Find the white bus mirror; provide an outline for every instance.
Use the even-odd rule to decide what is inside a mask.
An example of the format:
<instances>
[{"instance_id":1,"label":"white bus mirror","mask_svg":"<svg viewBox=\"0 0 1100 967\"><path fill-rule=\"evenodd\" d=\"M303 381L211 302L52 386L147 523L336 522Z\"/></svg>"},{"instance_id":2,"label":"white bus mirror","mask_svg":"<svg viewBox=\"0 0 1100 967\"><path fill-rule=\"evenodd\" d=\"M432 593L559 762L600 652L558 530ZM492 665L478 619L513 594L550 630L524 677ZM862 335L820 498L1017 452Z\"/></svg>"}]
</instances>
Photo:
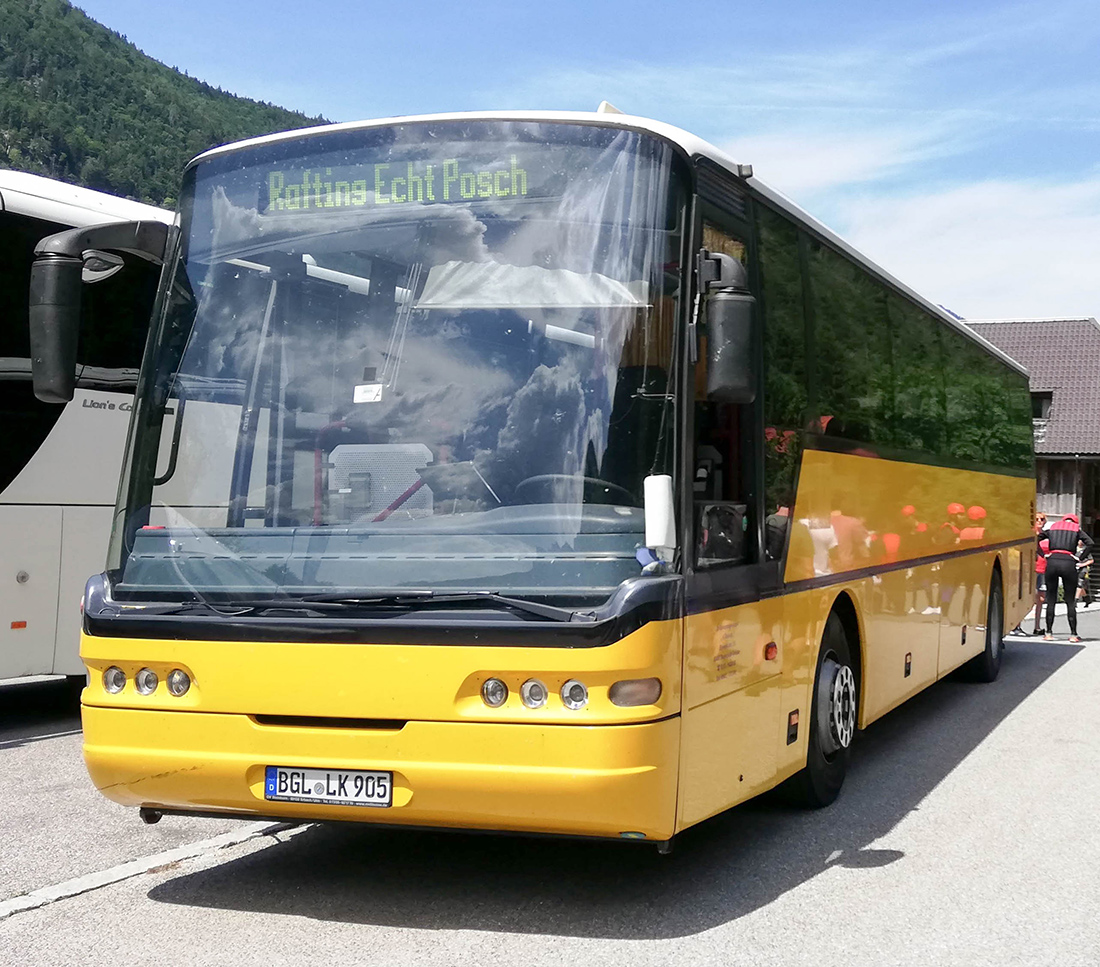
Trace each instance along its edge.
<instances>
[{"instance_id":1,"label":"white bus mirror","mask_svg":"<svg viewBox=\"0 0 1100 967\"><path fill-rule=\"evenodd\" d=\"M665 561L672 561L677 541L675 511L672 477L666 474L647 476L644 480L644 492L645 543L647 547L654 551L658 558Z\"/></svg>"}]
</instances>

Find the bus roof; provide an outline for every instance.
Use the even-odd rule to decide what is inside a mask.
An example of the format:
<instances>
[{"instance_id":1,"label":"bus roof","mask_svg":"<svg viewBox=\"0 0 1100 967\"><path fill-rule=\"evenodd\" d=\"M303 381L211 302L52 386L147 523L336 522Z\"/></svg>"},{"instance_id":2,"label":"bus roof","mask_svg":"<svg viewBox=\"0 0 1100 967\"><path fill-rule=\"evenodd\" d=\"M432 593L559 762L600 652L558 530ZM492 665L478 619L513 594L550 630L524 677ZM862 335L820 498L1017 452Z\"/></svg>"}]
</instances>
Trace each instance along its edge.
<instances>
[{"instance_id":1,"label":"bus roof","mask_svg":"<svg viewBox=\"0 0 1100 967\"><path fill-rule=\"evenodd\" d=\"M737 161L720 148L676 126L648 118L621 113L611 108L593 112L515 111L464 112L403 116L330 124L286 131L231 143L210 149L195 158L193 164L230 152L303 137L408 123L444 121L536 121L585 123L648 132L671 142L692 158L706 158L724 168L757 194L903 293L941 320L1023 375L1027 375L1027 369L968 327L964 320L927 299L889 273L803 209L781 192L770 187L754 176L751 166Z\"/></svg>"},{"instance_id":2,"label":"bus roof","mask_svg":"<svg viewBox=\"0 0 1100 967\"><path fill-rule=\"evenodd\" d=\"M81 227L113 220L152 220L171 223L175 217L173 212L99 191L73 185L30 173L0 169L0 210L76 227Z\"/></svg>"}]
</instances>

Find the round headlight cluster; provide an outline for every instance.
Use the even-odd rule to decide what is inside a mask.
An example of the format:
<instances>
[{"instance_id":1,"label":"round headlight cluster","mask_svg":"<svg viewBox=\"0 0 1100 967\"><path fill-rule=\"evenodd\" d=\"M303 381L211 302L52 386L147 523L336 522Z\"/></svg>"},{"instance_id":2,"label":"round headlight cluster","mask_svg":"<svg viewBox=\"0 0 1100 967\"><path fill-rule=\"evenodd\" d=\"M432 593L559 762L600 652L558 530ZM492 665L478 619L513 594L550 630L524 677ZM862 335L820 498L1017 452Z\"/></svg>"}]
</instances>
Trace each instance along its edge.
<instances>
[{"instance_id":1,"label":"round headlight cluster","mask_svg":"<svg viewBox=\"0 0 1100 967\"><path fill-rule=\"evenodd\" d=\"M528 679L521 687L521 700L528 709L539 709L546 705L548 694L546 686L540 681L536 679Z\"/></svg>"},{"instance_id":2,"label":"round headlight cluster","mask_svg":"<svg viewBox=\"0 0 1100 967\"><path fill-rule=\"evenodd\" d=\"M582 708L587 704L588 698L588 691L585 685L577 680L571 679L562 686L560 694L563 703L568 709L577 710Z\"/></svg>"},{"instance_id":3,"label":"round headlight cluster","mask_svg":"<svg viewBox=\"0 0 1100 967\"><path fill-rule=\"evenodd\" d=\"M481 692L484 703L491 708L500 708L506 701L509 693L506 684L498 678L490 678L482 685Z\"/></svg>"},{"instance_id":4,"label":"round headlight cluster","mask_svg":"<svg viewBox=\"0 0 1100 967\"><path fill-rule=\"evenodd\" d=\"M166 681L166 685L171 695L178 697L184 695L189 690L191 683L190 677L186 672L181 669L174 669L168 675Z\"/></svg>"},{"instance_id":5,"label":"round headlight cluster","mask_svg":"<svg viewBox=\"0 0 1100 967\"><path fill-rule=\"evenodd\" d=\"M189 691L192 681L189 674L182 669L176 668L169 672L166 679L167 690L173 697L181 697ZM158 689L159 677L156 671L148 667L142 667L134 677L134 686L136 691L143 696L151 695ZM119 666L111 665L103 672L102 679L104 690L110 694L119 694L125 689L127 678L126 674Z\"/></svg>"},{"instance_id":6,"label":"round headlight cluster","mask_svg":"<svg viewBox=\"0 0 1100 967\"><path fill-rule=\"evenodd\" d=\"M104 672L102 678L104 689L111 694L118 694L124 689L126 682L126 676L122 669L116 666L110 666Z\"/></svg>"},{"instance_id":7,"label":"round headlight cluster","mask_svg":"<svg viewBox=\"0 0 1100 967\"><path fill-rule=\"evenodd\" d=\"M526 708L534 710L546 707L550 696L550 690L542 680L532 678L523 682L519 690L520 700ZM485 680L481 687L480 694L485 705L491 708L499 708L505 705L510 694L507 684L499 678L493 677ZM570 710L578 710L587 706L589 695L587 687L579 680L571 679L560 688L560 697L563 705Z\"/></svg>"},{"instance_id":8,"label":"round headlight cluster","mask_svg":"<svg viewBox=\"0 0 1100 967\"><path fill-rule=\"evenodd\" d=\"M140 669L135 678L135 687L139 694L146 695L152 694L156 689L159 682L157 674L151 668L145 667Z\"/></svg>"}]
</instances>

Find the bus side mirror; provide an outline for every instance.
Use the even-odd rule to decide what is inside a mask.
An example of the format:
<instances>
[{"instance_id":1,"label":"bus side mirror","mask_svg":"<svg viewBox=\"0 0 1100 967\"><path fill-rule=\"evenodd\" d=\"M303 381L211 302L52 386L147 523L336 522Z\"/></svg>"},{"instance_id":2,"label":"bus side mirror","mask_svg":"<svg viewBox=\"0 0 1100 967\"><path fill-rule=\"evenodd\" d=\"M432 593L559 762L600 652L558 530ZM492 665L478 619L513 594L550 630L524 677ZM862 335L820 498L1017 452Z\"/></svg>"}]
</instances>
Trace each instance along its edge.
<instances>
[{"instance_id":1,"label":"bus side mirror","mask_svg":"<svg viewBox=\"0 0 1100 967\"><path fill-rule=\"evenodd\" d=\"M31 268L29 303L30 340L33 388L36 397L44 402L65 403L73 398L76 382L77 352L80 318L82 280L92 283L108 278L122 267L124 260L102 249L110 249L134 255L159 265L163 264L170 238L170 227L154 220L109 223L67 230L42 239L35 248L36 259Z\"/></svg>"},{"instance_id":2,"label":"bus side mirror","mask_svg":"<svg viewBox=\"0 0 1100 967\"><path fill-rule=\"evenodd\" d=\"M31 266L29 309L30 343L33 389L36 397L44 402L65 403L73 398L76 379L77 345L79 329L83 260L78 258L50 257L37 259Z\"/></svg>"},{"instance_id":3,"label":"bus side mirror","mask_svg":"<svg viewBox=\"0 0 1100 967\"><path fill-rule=\"evenodd\" d=\"M754 298L748 291L746 270L740 262L729 256L702 250L699 261L699 278L704 298L707 341L707 399L723 403L747 404L754 401L756 393L756 374L754 364L755 325Z\"/></svg>"}]
</instances>

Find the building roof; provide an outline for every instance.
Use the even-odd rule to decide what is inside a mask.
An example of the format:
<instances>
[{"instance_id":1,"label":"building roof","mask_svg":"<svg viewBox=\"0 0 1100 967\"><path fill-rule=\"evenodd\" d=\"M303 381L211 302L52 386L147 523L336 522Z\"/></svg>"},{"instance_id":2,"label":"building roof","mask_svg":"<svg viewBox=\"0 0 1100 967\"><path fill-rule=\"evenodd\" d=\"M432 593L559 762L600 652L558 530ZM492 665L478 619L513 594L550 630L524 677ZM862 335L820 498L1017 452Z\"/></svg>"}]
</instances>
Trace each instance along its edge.
<instances>
[{"instance_id":1,"label":"building roof","mask_svg":"<svg viewBox=\"0 0 1100 967\"><path fill-rule=\"evenodd\" d=\"M1039 455L1100 455L1100 325L1094 317L1063 319L965 320L976 332L1028 369L1031 393L1051 393L1050 415L1045 425L1036 421L1035 452Z\"/></svg>"}]
</instances>

